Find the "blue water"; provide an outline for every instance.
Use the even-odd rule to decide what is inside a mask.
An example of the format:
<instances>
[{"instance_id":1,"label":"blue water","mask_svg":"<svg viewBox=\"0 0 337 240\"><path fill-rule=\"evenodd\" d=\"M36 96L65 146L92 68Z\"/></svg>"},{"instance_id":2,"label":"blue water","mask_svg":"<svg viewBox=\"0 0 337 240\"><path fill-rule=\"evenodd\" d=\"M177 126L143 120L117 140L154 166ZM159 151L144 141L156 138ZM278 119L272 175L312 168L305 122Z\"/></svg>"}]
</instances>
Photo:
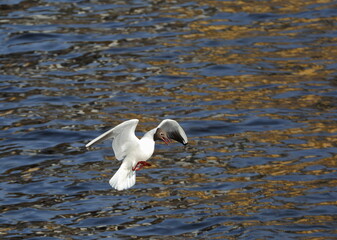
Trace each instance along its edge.
<instances>
[{"instance_id":1,"label":"blue water","mask_svg":"<svg viewBox=\"0 0 337 240\"><path fill-rule=\"evenodd\" d=\"M337 192L336 185L336 135L337 129L336 78L336 3L330 0L321 2L299 1L291 3L270 0L266 1L41 1L10 0L0 3L0 159L0 237L6 239L295 239L336 239ZM108 181L121 164L114 157L109 141L87 150L84 145L97 136L125 120L133 118L141 120L136 130L138 136L158 125L161 120L168 118L176 119L185 130L189 138L189 144L185 147L177 143L168 145L158 143L150 161L152 166L137 172L137 183L133 188L123 191L112 190Z\"/></svg>"}]
</instances>

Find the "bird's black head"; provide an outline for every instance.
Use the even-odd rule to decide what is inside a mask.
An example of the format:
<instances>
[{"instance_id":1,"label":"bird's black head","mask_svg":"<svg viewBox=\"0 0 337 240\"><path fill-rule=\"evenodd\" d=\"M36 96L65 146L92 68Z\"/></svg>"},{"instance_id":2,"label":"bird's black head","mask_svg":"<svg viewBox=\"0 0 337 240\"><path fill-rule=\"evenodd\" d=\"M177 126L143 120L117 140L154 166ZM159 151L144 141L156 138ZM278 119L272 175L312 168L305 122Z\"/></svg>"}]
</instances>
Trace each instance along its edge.
<instances>
[{"instance_id":1,"label":"bird's black head","mask_svg":"<svg viewBox=\"0 0 337 240\"><path fill-rule=\"evenodd\" d=\"M154 135L154 139L155 141L157 140L161 140L167 144L169 144L171 141L172 140L168 137L166 132L160 128L157 128L157 129Z\"/></svg>"}]
</instances>

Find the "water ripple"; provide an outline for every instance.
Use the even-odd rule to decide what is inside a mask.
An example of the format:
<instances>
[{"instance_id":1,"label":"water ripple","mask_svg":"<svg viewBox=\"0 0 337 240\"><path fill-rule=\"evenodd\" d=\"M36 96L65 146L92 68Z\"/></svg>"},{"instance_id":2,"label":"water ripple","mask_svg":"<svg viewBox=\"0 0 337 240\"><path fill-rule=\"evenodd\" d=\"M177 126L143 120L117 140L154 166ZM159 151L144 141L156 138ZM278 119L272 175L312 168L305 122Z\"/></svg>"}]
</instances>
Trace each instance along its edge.
<instances>
[{"instance_id":1,"label":"water ripple","mask_svg":"<svg viewBox=\"0 0 337 240\"><path fill-rule=\"evenodd\" d=\"M316 2L308 1L284 2L269 0L261 4L255 1L206 1L200 2L172 1L121 1L113 3L108 1L31 1L11 0L0 4L0 41L3 47L0 51L0 153L0 197L1 201L0 234L7 239L104 239L168 239L231 239L302 238L332 239L336 237L336 139L336 49L335 40L336 4L332 1ZM113 191L107 182L119 166L108 142L87 151L83 145L99 134L125 120L133 118L140 118L137 135L149 130L166 118L178 119L189 137L189 144L185 147L173 143L169 146L158 144L151 160L152 166L137 173L137 184L127 191Z\"/></svg>"}]
</instances>

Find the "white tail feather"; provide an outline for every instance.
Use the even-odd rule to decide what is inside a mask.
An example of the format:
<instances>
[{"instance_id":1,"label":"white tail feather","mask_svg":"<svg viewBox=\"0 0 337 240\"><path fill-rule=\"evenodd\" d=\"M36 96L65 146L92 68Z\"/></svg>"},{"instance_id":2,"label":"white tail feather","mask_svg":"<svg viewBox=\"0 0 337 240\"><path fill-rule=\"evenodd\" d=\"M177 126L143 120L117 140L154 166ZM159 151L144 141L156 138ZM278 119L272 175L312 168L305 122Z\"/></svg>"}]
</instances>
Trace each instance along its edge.
<instances>
[{"instance_id":1,"label":"white tail feather","mask_svg":"<svg viewBox=\"0 0 337 240\"><path fill-rule=\"evenodd\" d=\"M111 186L112 187L118 190L124 190L130 188L135 185L136 179L136 175L135 171L132 171L132 169L127 168L123 163L120 167L110 180L109 183Z\"/></svg>"}]
</instances>

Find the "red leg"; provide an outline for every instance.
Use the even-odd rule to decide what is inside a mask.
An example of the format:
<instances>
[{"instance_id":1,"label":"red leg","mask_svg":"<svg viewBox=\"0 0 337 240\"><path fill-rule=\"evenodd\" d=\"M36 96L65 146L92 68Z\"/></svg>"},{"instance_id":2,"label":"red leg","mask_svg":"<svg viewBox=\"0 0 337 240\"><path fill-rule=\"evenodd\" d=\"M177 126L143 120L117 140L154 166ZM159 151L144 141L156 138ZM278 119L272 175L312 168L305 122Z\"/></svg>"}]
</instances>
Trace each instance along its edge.
<instances>
[{"instance_id":1,"label":"red leg","mask_svg":"<svg viewBox=\"0 0 337 240\"><path fill-rule=\"evenodd\" d=\"M141 170L144 166L151 166L151 164L145 161L139 161L136 165L136 166L132 168L133 171L137 171Z\"/></svg>"}]
</instances>

